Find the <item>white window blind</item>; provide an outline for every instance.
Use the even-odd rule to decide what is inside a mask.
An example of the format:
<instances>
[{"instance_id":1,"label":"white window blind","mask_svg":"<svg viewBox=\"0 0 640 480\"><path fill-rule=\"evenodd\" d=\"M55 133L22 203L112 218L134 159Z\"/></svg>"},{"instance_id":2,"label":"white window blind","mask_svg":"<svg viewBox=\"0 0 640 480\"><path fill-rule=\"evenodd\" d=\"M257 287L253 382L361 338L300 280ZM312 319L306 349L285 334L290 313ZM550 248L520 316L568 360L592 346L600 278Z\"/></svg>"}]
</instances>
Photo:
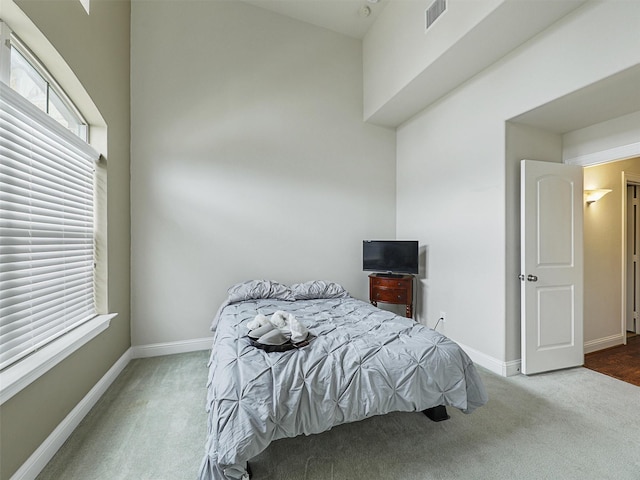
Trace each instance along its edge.
<instances>
[{"instance_id":1,"label":"white window blind","mask_svg":"<svg viewBox=\"0 0 640 480\"><path fill-rule=\"evenodd\" d=\"M95 316L94 285L94 171L100 154L0 81L0 369L4 368Z\"/></svg>"}]
</instances>

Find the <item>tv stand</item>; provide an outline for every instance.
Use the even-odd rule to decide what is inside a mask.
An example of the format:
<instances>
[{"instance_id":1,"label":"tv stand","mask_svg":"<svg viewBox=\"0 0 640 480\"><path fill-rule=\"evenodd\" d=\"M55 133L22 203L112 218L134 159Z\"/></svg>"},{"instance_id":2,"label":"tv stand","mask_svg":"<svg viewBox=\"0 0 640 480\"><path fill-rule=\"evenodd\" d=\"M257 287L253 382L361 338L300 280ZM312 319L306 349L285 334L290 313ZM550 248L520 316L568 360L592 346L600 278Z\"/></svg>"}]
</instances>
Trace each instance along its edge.
<instances>
[{"instance_id":1,"label":"tv stand","mask_svg":"<svg viewBox=\"0 0 640 480\"><path fill-rule=\"evenodd\" d=\"M369 274L370 296L370 301L372 305L377 306L378 301L386 303L406 305L406 312L405 316L409 318L413 317L412 301L413 299L413 275L398 275L378 273Z\"/></svg>"}]
</instances>

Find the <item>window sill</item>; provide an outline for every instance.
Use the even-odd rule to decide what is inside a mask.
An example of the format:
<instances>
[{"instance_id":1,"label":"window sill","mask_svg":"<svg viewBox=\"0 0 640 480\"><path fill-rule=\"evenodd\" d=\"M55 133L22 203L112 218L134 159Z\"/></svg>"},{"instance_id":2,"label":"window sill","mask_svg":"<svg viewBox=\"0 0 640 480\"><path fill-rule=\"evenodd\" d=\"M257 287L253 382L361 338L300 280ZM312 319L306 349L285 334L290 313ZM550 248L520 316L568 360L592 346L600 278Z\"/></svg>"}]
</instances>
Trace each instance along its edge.
<instances>
[{"instance_id":1,"label":"window sill","mask_svg":"<svg viewBox=\"0 0 640 480\"><path fill-rule=\"evenodd\" d=\"M117 314L98 315L98 316L75 329L22 360L0 372L0 406L8 400L77 350L109 327L111 321Z\"/></svg>"}]
</instances>

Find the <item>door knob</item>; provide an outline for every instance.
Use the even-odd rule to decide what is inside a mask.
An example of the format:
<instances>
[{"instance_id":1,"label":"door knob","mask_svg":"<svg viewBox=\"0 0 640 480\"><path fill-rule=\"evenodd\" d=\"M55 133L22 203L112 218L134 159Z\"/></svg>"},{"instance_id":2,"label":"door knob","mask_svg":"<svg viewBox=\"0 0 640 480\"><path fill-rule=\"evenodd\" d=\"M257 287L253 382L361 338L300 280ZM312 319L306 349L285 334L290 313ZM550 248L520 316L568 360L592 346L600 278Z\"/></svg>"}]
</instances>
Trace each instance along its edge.
<instances>
[{"instance_id":1,"label":"door knob","mask_svg":"<svg viewBox=\"0 0 640 480\"><path fill-rule=\"evenodd\" d=\"M538 279L538 277L534 275L530 274L527 276L527 280L531 282L536 282Z\"/></svg>"}]
</instances>

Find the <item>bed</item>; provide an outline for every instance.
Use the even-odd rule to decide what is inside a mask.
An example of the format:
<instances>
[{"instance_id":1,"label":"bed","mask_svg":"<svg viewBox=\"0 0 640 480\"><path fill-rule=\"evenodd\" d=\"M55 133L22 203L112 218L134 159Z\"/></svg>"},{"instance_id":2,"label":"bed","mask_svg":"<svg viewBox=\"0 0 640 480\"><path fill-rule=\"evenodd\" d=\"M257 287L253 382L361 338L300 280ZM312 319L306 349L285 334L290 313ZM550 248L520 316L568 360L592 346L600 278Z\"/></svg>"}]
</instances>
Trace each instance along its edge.
<instances>
[{"instance_id":1,"label":"bed","mask_svg":"<svg viewBox=\"0 0 640 480\"><path fill-rule=\"evenodd\" d=\"M276 439L321 433L337 425L395 411L424 411L433 407L451 407L470 413L487 402L487 396L481 380L471 360L457 344L443 335L412 320L378 308L352 297L339 285L333 282L315 281L288 286L273 281L253 280L232 286L213 321L214 341L210 359L207 392L208 432L205 457L200 468L200 480L248 480L247 463ZM292 314L310 330L311 341L303 348L271 353L254 346L249 341L247 324L259 314L267 316L282 310Z\"/></svg>"}]
</instances>

